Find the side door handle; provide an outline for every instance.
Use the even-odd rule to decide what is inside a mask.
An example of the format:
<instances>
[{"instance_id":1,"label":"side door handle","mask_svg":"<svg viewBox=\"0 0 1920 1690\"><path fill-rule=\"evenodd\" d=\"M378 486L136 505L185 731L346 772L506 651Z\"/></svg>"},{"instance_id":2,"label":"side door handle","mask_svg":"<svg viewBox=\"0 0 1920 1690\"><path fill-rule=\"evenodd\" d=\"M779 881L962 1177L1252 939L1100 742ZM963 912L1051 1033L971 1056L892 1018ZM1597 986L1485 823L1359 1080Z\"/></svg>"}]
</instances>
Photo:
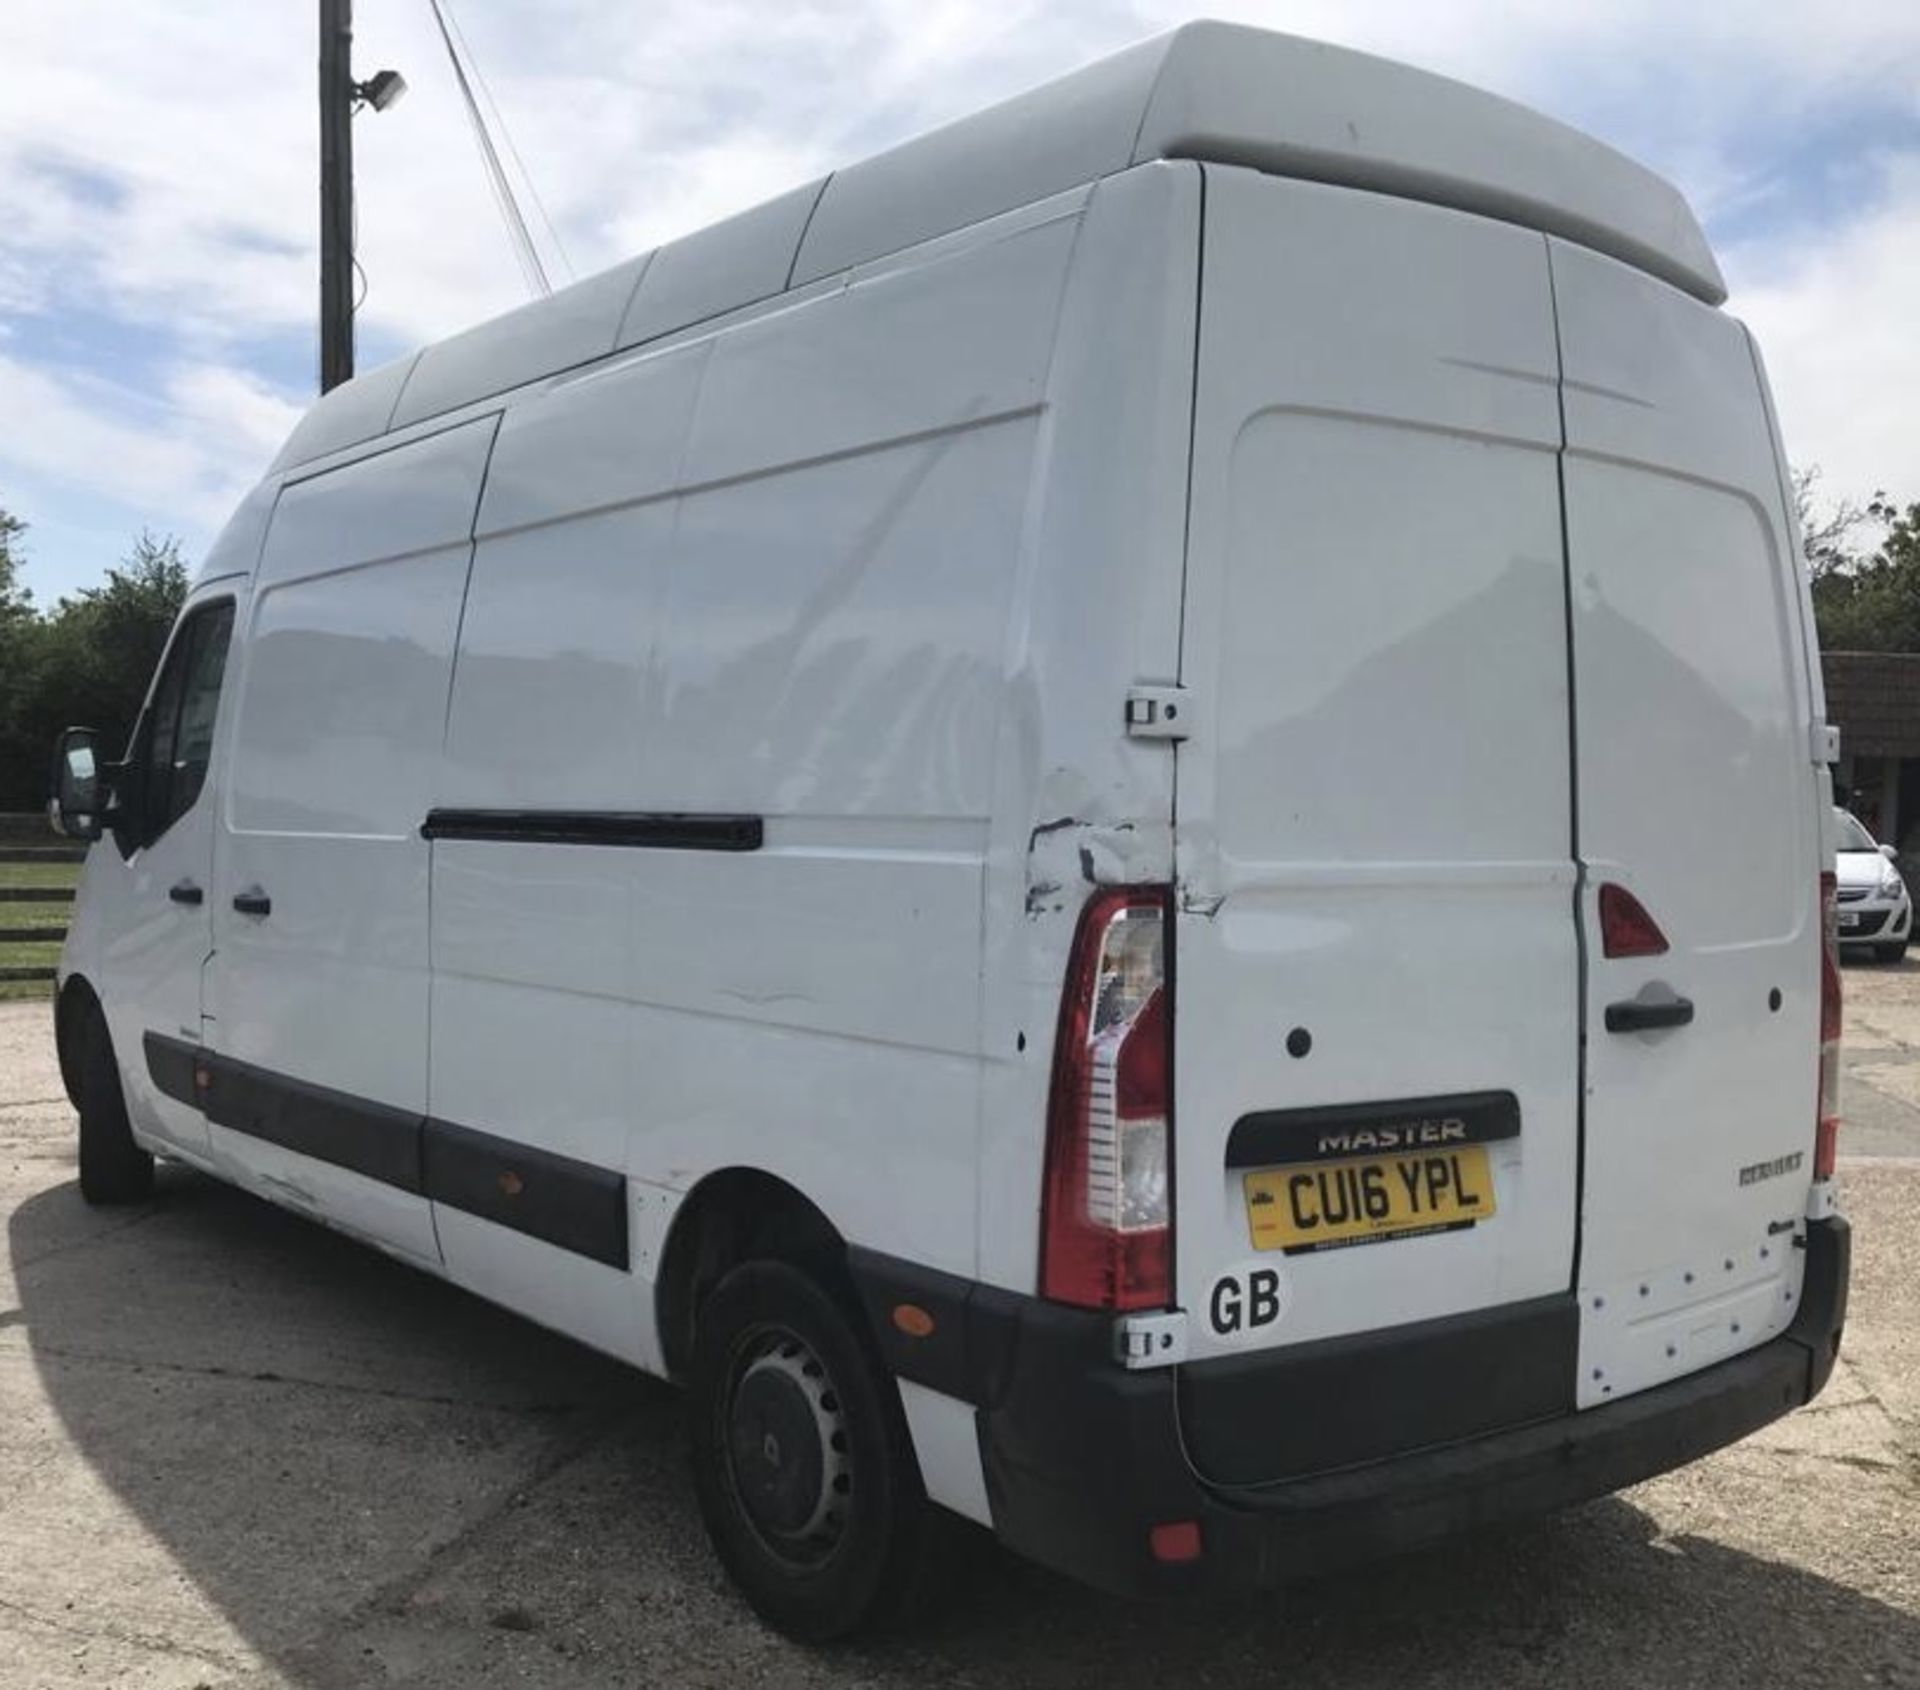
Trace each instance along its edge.
<instances>
[{"instance_id":1,"label":"side door handle","mask_svg":"<svg viewBox=\"0 0 1920 1690\"><path fill-rule=\"evenodd\" d=\"M235 911L250 916L265 917L270 915L272 907L271 899L265 891L256 885L235 894L232 899L232 906Z\"/></svg>"},{"instance_id":2,"label":"side door handle","mask_svg":"<svg viewBox=\"0 0 1920 1690\"><path fill-rule=\"evenodd\" d=\"M198 906L203 903L204 895L202 888L189 879L184 879L172 886L168 892L169 899L176 904L188 906Z\"/></svg>"},{"instance_id":3,"label":"side door handle","mask_svg":"<svg viewBox=\"0 0 1920 1690\"><path fill-rule=\"evenodd\" d=\"M1694 1017L1695 1009L1691 999L1680 997L1665 1001L1626 1000L1607 1005L1604 1014L1604 1024L1609 1033L1627 1033L1676 1028L1690 1024Z\"/></svg>"}]
</instances>

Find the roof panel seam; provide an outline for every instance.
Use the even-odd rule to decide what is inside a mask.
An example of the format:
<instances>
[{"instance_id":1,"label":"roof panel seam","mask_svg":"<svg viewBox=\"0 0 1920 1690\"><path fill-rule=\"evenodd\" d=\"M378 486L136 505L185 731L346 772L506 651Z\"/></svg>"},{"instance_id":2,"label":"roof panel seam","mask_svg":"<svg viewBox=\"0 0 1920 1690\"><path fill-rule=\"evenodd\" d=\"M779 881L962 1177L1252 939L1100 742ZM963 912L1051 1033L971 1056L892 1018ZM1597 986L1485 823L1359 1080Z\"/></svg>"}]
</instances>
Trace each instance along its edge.
<instances>
[{"instance_id":1,"label":"roof panel seam","mask_svg":"<svg viewBox=\"0 0 1920 1690\"><path fill-rule=\"evenodd\" d=\"M822 178L818 191L808 209L789 261L781 293L790 292L793 288L799 260L802 253L815 216L828 190L838 173L833 170Z\"/></svg>"},{"instance_id":2,"label":"roof panel seam","mask_svg":"<svg viewBox=\"0 0 1920 1690\"><path fill-rule=\"evenodd\" d=\"M642 286L659 254L660 248L656 246L646 254L620 311L615 318L612 338L605 355L610 356L621 349L621 338Z\"/></svg>"}]
</instances>

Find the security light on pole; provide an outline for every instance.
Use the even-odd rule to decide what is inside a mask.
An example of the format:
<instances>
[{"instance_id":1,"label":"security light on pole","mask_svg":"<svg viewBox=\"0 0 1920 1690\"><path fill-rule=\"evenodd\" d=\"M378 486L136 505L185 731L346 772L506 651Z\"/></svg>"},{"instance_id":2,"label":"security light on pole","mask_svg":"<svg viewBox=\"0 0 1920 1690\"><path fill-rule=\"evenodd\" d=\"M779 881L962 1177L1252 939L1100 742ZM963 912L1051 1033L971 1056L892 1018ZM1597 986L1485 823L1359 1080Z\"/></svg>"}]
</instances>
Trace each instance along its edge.
<instances>
[{"instance_id":1,"label":"security light on pole","mask_svg":"<svg viewBox=\"0 0 1920 1690\"><path fill-rule=\"evenodd\" d=\"M355 85L354 93L358 101L376 112L383 112L399 102L409 89L403 74L390 69L382 69L363 82Z\"/></svg>"},{"instance_id":2,"label":"security light on pole","mask_svg":"<svg viewBox=\"0 0 1920 1690\"><path fill-rule=\"evenodd\" d=\"M381 69L361 84L351 77L352 0L319 0L320 208L320 388L323 393L352 378L354 371L353 283L354 249L353 173L351 123L353 113L363 105L377 112L391 108L406 93L407 83L397 70Z\"/></svg>"}]
</instances>

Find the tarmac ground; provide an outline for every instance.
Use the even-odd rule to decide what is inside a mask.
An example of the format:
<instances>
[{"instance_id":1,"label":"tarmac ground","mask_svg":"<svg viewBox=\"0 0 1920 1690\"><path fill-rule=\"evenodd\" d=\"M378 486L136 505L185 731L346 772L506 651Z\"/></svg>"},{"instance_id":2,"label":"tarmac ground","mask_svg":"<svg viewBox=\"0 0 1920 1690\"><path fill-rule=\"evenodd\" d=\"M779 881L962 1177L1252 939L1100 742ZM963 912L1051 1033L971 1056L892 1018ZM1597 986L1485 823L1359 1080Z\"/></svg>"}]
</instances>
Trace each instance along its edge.
<instances>
[{"instance_id":1,"label":"tarmac ground","mask_svg":"<svg viewBox=\"0 0 1920 1690\"><path fill-rule=\"evenodd\" d=\"M1562 1516L1250 1601L1142 1607L1105 1598L1012 1559L980 1532L955 1530L933 1610L893 1639L825 1652L799 1649L762 1629L727 1586L695 1516L675 1393L422 1274L202 1177L165 1169L155 1201L132 1211L88 1210L75 1186L73 1119L55 1073L45 1004L0 1005L0 1687L215 1687L737 1685L1323 1686L1920 1686L1920 964L1850 968L1843 1204L1855 1222L1855 1275L1845 1353L1818 1402L1707 1461Z\"/></svg>"}]
</instances>

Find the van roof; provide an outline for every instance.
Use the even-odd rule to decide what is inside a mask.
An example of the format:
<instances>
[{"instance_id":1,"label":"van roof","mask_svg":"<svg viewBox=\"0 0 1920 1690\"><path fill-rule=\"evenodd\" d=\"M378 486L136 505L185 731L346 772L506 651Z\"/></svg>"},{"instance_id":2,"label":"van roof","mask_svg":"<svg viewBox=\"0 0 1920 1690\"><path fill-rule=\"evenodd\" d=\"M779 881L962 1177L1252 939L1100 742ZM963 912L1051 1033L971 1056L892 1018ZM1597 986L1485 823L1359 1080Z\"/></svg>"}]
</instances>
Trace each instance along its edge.
<instances>
[{"instance_id":1,"label":"van roof","mask_svg":"<svg viewBox=\"0 0 1920 1690\"><path fill-rule=\"evenodd\" d=\"M1670 183L1600 142L1504 98L1369 54L1248 27L1199 21L906 143L426 348L333 390L311 407L272 467L278 471L756 302L1151 159L1200 159L1443 204L1562 235L1642 269L1713 305L1726 298L1719 268L1685 199Z\"/></svg>"}]
</instances>

